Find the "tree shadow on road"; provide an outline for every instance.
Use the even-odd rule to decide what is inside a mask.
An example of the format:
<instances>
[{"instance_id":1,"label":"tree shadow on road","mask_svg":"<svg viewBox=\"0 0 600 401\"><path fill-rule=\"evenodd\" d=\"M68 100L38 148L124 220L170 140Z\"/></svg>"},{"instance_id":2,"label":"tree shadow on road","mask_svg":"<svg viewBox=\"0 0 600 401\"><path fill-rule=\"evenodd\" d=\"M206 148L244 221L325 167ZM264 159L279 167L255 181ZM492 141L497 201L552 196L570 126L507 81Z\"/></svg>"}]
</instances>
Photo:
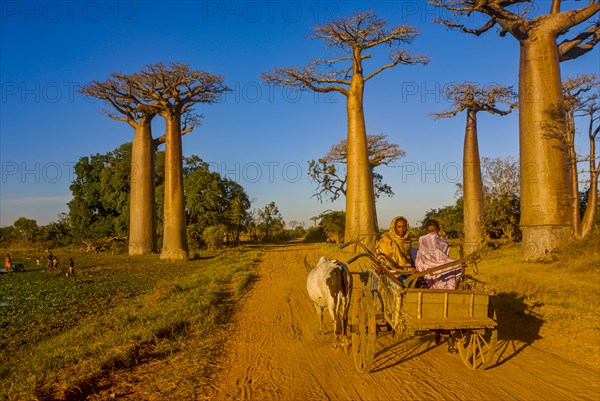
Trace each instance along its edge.
<instances>
[{"instance_id":1,"label":"tree shadow on road","mask_svg":"<svg viewBox=\"0 0 600 401\"><path fill-rule=\"evenodd\" d=\"M537 340L542 338L539 333L541 328L545 322L537 311L544 304L540 303L529 304L525 302L525 296L517 294L515 291L508 293L499 293L493 299L493 305L497 315L498 327L498 340L496 354L497 362L492 367L500 366L512 359Z\"/></svg>"}]
</instances>

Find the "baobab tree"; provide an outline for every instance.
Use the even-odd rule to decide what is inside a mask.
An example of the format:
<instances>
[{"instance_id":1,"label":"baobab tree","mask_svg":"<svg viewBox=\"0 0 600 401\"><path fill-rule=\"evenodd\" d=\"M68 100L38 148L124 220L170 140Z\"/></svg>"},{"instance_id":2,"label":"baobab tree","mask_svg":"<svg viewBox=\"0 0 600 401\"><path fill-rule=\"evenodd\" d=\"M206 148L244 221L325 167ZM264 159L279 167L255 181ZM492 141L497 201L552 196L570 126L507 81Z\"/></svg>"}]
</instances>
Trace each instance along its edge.
<instances>
[{"instance_id":1,"label":"baobab tree","mask_svg":"<svg viewBox=\"0 0 600 401\"><path fill-rule=\"evenodd\" d=\"M450 101L452 105L450 110L438 113L431 113L435 119L453 117L466 110L467 114L463 153L463 179L464 221L464 252L465 256L477 251L481 246L484 240L484 197L477 131L477 113L482 111L503 116L509 114L516 105L516 95L511 88L496 84L482 88L471 82L466 82L448 86L445 90L445 95ZM501 104L508 107L504 110L500 109Z\"/></svg>"},{"instance_id":2,"label":"baobab tree","mask_svg":"<svg viewBox=\"0 0 600 401\"><path fill-rule=\"evenodd\" d=\"M151 110L165 119L166 123L165 140L165 172L164 195L163 242L160 258L164 260L186 260L188 256L188 247L185 216L185 204L183 188L182 116L197 103L217 103L220 99L220 94L229 90L223 83L223 77L198 70L192 70L189 65L174 62L167 65L160 63L147 65L142 71L128 76L128 83L133 86Z\"/></svg>"},{"instance_id":3,"label":"baobab tree","mask_svg":"<svg viewBox=\"0 0 600 401\"><path fill-rule=\"evenodd\" d=\"M155 202L154 163L155 147L153 143L151 128L151 123L156 114L155 110L147 108L136 92L129 79L123 79L124 75L113 73L110 78L103 82L95 80L81 88L81 93L86 96L100 99L111 105L116 112L103 111L112 119L127 122L134 130L132 146L130 187L129 246L129 255L137 255L151 253L156 250L156 223Z\"/></svg>"},{"instance_id":4,"label":"baobab tree","mask_svg":"<svg viewBox=\"0 0 600 401\"><path fill-rule=\"evenodd\" d=\"M566 127L565 133L555 133L563 139L568 151L570 164L573 236L577 239L585 238L591 231L594 220L598 198L598 180L600 172L600 165L596 164L596 151L595 142L600 130L600 96L598 92L600 81L597 74L582 74L575 77L567 79L563 82L563 89L565 104L565 112L564 116ZM575 123L576 117L588 118L587 135L589 142L589 155L581 161L588 161L589 183L587 205L582 219L580 210L579 191L579 173L577 165L580 160L577 154L575 146L576 128Z\"/></svg>"},{"instance_id":5,"label":"baobab tree","mask_svg":"<svg viewBox=\"0 0 600 401\"><path fill-rule=\"evenodd\" d=\"M151 123L156 114L155 108L151 107L143 100L142 95L132 83L133 79L129 76L119 73L112 73L108 80L101 82L95 80L81 88L81 93L86 96L93 97L104 101L113 107L116 112L102 111L114 120L127 122L134 130L132 146L130 181L129 248L129 255L138 255L156 252L156 227L154 165L156 150L159 145L165 142L166 134L156 138L152 137ZM200 121L201 115L194 115L190 110L184 117L184 126L182 130L182 135L191 132Z\"/></svg>"},{"instance_id":6,"label":"baobab tree","mask_svg":"<svg viewBox=\"0 0 600 401\"><path fill-rule=\"evenodd\" d=\"M346 196L346 185L347 179L345 170L342 166L347 165L347 140L341 140L338 144L334 145L325 156L316 160L312 160L308 162L308 173L312 180L317 183L317 189L314 195L322 202L324 197L328 197L331 202L335 202L341 195ZM367 135L367 148L369 164L373 180L375 199L382 195L392 196L394 194L390 186L384 183L382 175L373 170L378 166L384 165L388 166L401 157L405 157L406 152L397 145L387 141L387 135Z\"/></svg>"},{"instance_id":7,"label":"baobab tree","mask_svg":"<svg viewBox=\"0 0 600 401\"><path fill-rule=\"evenodd\" d=\"M561 0L541 3L540 9L549 4L548 12L532 17L527 16L530 10L522 6L523 0L431 0L429 2L450 12L436 21L448 27L476 35L480 35L498 25L502 37L508 32L520 43L519 83L519 103L521 202L521 228L523 236L523 260L542 259L557 247L560 241L570 236L571 226L571 204L569 196L570 183L567 152L558 139L546 135L550 126L554 130L565 132L565 121L558 118L550 110L564 110L559 62L576 58L590 51L600 39L600 23L596 22L573 38L557 43L559 37L590 18L600 10L600 0L591 0L579 8L561 12ZM467 17L474 12L490 17L481 27L470 28L460 22L461 17Z\"/></svg>"},{"instance_id":8,"label":"baobab tree","mask_svg":"<svg viewBox=\"0 0 600 401\"><path fill-rule=\"evenodd\" d=\"M309 161L308 174L317 184L317 189L314 195L322 202L324 196L328 196L332 203L341 196L346 196L347 170L348 149L347 140L344 139L332 147L323 158ZM373 170L377 167L383 165L388 166L395 162L398 158L406 156L406 152L396 144L387 141L387 135L367 135L367 149L370 173L373 184L374 194L374 200L382 195L393 196L394 193L390 185L383 182L383 176ZM375 222L377 229L377 208L373 206Z\"/></svg>"},{"instance_id":9,"label":"baobab tree","mask_svg":"<svg viewBox=\"0 0 600 401\"><path fill-rule=\"evenodd\" d=\"M376 238L376 228L373 185L368 158L366 129L363 106L363 95L365 88L365 83L385 70L400 65L425 64L429 61L426 55L410 55L408 51L400 48L401 45L411 43L418 34L414 27L407 25L398 26L387 30L385 21L377 17L373 11L357 12L349 17L337 19L314 28L314 32L310 37L324 40L327 46L339 49L343 55L334 59L318 59L301 68L296 67L276 68L271 72L262 75L264 81L278 86L324 93L337 92L346 97L347 123L347 143L348 147L345 242L360 240L368 246L373 246ZM366 72L363 65L365 60L372 58L372 54L365 53L376 46L386 46L390 48L389 61L370 72Z\"/></svg>"}]
</instances>

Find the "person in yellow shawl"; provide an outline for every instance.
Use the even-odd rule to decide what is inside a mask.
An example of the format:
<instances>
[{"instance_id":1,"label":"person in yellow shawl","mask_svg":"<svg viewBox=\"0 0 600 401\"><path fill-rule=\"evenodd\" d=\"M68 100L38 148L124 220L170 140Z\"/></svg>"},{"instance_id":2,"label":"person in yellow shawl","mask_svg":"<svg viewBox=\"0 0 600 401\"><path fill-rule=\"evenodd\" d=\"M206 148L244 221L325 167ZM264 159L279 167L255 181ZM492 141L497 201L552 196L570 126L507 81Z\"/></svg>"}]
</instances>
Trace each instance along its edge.
<instances>
[{"instance_id":1,"label":"person in yellow shawl","mask_svg":"<svg viewBox=\"0 0 600 401\"><path fill-rule=\"evenodd\" d=\"M389 231L383 234L377 244L376 249L377 257L384 265L393 270L398 269L405 269L414 270L414 263L411 254L411 242L409 226L407 219L402 216L397 216L391 221Z\"/></svg>"}]
</instances>

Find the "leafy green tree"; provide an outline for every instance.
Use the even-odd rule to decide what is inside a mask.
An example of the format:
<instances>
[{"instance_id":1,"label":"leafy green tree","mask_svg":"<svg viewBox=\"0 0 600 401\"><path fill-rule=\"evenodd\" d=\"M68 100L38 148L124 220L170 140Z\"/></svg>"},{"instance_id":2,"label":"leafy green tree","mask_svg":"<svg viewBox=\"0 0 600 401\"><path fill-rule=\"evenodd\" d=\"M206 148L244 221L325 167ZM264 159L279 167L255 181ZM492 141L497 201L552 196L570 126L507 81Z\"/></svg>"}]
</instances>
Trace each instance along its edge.
<instances>
[{"instance_id":1,"label":"leafy green tree","mask_svg":"<svg viewBox=\"0 0 600 401\"><path fill-rule=\"evenodd\" d=\"M285 225L283 218L274 202L271 202L263 208L258 210L259 227L265 234L264 240L268 241L271 240L277 233L282 232Z\"/></svg>"},{"instance_id":2,"label":"leafy green tree","mask_svg":"<svg viewBox=\"0 0 600 401\"><path fill-rule=\"evenodd\" d=\"M39 227L36 231L36 236L35 240L38 241L49 242L50 247L62 246L70 244L73 239L69 216L65 213L58 214L58 220L50 223L44 226Z\"/></svg>"},{"instance_id":3,"label":"leafy green tree","mask_svg":"<svg viewBox=\"0 0 600 401\"><path fill-rule=\"evenodd\" d=\"M38 228L36 220L30 219L24 217L20 217L12 224L18 236L18 238L24 240L26 245L31 240L36 229Z\"/></svg>"},{"instance_id":4,"label":"leafy green tree","mask_svg":"<svg viewBox=\"0 0 600 401\"><path fill-rule=\"evenodd\" d=\"M202 233L202 240L206 243L209 250L213 250L219 248L223 243L223 239L225 234L226 226L219 224L221 225L212 225L205 228Z\"/></svg>"},{"instance_id":5,"label":"leafy green tree","mask_svg":"<svg viewBox=\"0 0 600 401\"><path fill-rule=\"evenodd\" d=\"M320 214L320 221L319 225L323 230L326 233L327 239L334 241L337 243L343 242L345 231L345 212L341 211L329 211L324 212Z\"/></svg>"},{"instance_id":6,"label":"leafy green tree","mask_svg":"<svg viewBox=\"0 0 600 401\"><path fill-rule=\"evenodd\" d=\"M70 188L73 195L72 201L68 203L70 220L73 228L73 235L77 238L99 238L113 236L126 236L128 232L129 216L129 183L131 148L131 143L126 143L113 151L103 155L97 154L81 158L74 168L76 177Z\"/></svg>"},{"instance_id":7,"label":"leafy green tree","mask_svg":"<svg viewBox=\"0 0 600 401\"><path fill-rule=\"evenodd\" d=\"M509 157L504 159L498 158L490 158L484 157L482 160L482 165L484 189L484 213L485 229L488 237L498 238L505 237L510 239L514 239L519 236L520 203L519 188L519 164L513 159Z\"/></svg>"},{"instance_id":8,"label":"leafy green tree","mask_svg":"<svg viewBox=\"0 0 600 401\"><path fill-rule=\"evenodd\" d=\"M421 229L424 230L428 220L433 219L437 220L440 224L441 228L447 233L450 238L456 238L464 236L463 225L463 212L464 208L462 195L454 205L447 206L440 208L427 211L422 221Z\"/></svg>"},{"instance_id":9,"label":"leafy green tree","mask_svg":"<svg viewBox=\"0 0 600 401\"><path fill-rule=\"evenodd\" d=\"M8 226L4 227L0 227L0 243L7 243L13 240L14 239L16 234L13 226Z\"/></svg>"},{"instance_id":10,"label":"leafy green tree","mask_svg":"<svg viewBox=\"0 0 600 401\"><path fill-rule=\"evenodd\" d=\"M71 187L73 199L69 204L69 223L73 229L73 235L79 238L98 238L127 235L128 231L130 157L131 153L131 144L125 144L113 151L103 155L99 154L81 158L75 167L76 178ZM238 242L240 232L244 230L250 204L249 199L243 187L234 181L209 170L208 165L196 155L184 158L183 169L186 204L186 218L191 227L187 231L190 239L198 245L203 245L202 232L207 226L223 224L226 228L226 235ZM156 207L158 216L162 219L164 184L164 152L157 152L155 166ZM158 224L160 236L162 225Z\"/></svg>"},{"instance_id":11,"label":"leafy green tree","mask_svg":"<svg viewBox=\"0 0 600 401\"><path fill-rule=\"evenodd\" d=\"M188 224L195 225L191 231L201 233L207 227L223 224L228 239L238 242L240 234L243 230L250 205L249 199L243 187L231 179L221 177L219 173L210 171L208 165L196 156L184 159L184 183L186 198ZM193 239L199 246L202 236L196 235Z\"/></svg>"},{"instance_id":12,"label":"leafy green tree","mask_svg":"<svg viewBox=\"0 0 600 401\"><path fill-rule=\"evenodd\" d=\"M483 157L481 162L482 168L484 215L484 229L487 239L504 237L514 240L520 237L519 225L520 211L519 180L519 163L509 157L504 159ZM452 237L464 237L463 227L464 201L462 194L462 185L458 185L456 204L450 206L429 210L423 220L423 230L427 220L432 218L438 220L443 229Z\"/></svg>"}]
</instances>

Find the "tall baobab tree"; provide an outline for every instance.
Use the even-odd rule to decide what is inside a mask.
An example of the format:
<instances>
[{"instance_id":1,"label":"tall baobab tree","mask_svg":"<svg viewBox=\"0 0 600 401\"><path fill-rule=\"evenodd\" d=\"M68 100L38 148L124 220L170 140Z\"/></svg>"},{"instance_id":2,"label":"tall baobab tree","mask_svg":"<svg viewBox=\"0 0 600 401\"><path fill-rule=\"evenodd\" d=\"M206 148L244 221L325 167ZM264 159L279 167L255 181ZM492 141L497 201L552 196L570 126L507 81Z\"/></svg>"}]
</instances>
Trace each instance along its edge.
<instances>
[{"instance_id":1,"label":"tall baobab tree","mask_svg":"<svg viewBox=\"0 0 600 401\"><path fill-rule=\"evenodd\" d=\"M110 78L103 82L93 81L81 88L81 93L86 96L100 99L111 105L117 113L104 111L111 119L127 122L134 130L131 161L130 190L129 255L137 255L151 253L156 250L156 224L155 201L154 166L155 147L153 143L151 128L151 123L156 114L154 110L147 108L136 94L134 89L127 79L123 79L124 75L113 73Z\"/></svg>"},{"instance_id":2,"label":"tall baobab tree","mask_svg":"<svg viewBox=\"0 0 600 401\"><path fill-rule=\"evenodd\" d=\"M582 74L575 77L567 79L563 82L563 90L565 102L565 116L566 130L564 134L558 133L563 139L568 150L570 164L572 211L572 222L573 234L576 239L585 238L591 231L595 217L596 208L598 200L598 180L600 172L600 165L596 165L596 151L595 142L600 130L600 95L598 91L600 81L597 74ZM578 167L577 169L578 157L575 146L576 129L575 124L576 117L588 118L587 135L589 142L589 155L587 159L589 171L589 184L587 205L582 219L580 212Z\"/></svg>"},{"instance_id":3,"label":"tall baobab tree","mask_svg":"<svg viewBox=\"0 0 600 401\"><path fill-rule=\"evenodd\" d=\"M346 222L345 242L359 240L368 246L373 246L376 238L376 228L373 185L368 158L366 129L363 106L363 95L366 82L383 71L401 64L426 64L428 60L427 56L421 55L413 56L399 46L411 43L418 33L414 27L406 25L394 27L389 30L385 28L386 22L375 15L373 11L357 12L349 17L337 19L314 28L314 32L310 37L324 40L327 46L339 49L343 54L340 58L312 60L306 67L277 68L270 72L262 75L264 81L278 86L325 93L337 92L346 97L348 162L347 169ZM363 62L373 56L366 52L377 46L390 46L389 61L370 72L365 72Z\"/></svg>"},{"instance_id":4,"label":"tall baobab tree","mask_svg":"<svg viewBox=\"0 0 600 401\"><path fill-rule=\"evenodd\" d=\"M503 116L509 114L516 105L516 95L511 88L495 84L484 88L477 87L472 81L448 86L445 90L445 94L452 104L451 109L445 112L433 113L434 118L446 118L453 117L463 111L467 112L467 117L464 141L463 156L463 182L464 218L464 245L463 249L466 256L478 250L484 240L484 197L477 131L477 113L482 111ZM508 108L504 110L497 107L505 104Z\"/></svg>"},{"instance_id":5,"label":"tall baobab tree","mask_svg":"<svg viewBox=\"0 0 600 401\"><path fill-rule=\"evenodd\" d=\"M188 256L188 247L185 216L185 204L183 186L182 117L193 106L198 103L217 103L220 99L220 95L229 89L223 84L223 77L198 70L192 70L189 65L174 62L167 65L160 63L147 65L143 70L128 77L130 83L152 110L165 119L166 123L165 140L165 172L164 195L163 242L160 258L164 260L186 260Z\"/></svg>"},{"instance_id":6,"label":"tall baobab tree","mask_svg":"<svg viewBox=\"0 0 600 401\"><path fill-rule=\"evenodd\" d=\"M519 100L521 203L521 229L523 236L523 260L541 259L557 247L561 240L570 236L571 222L569 190L570 186L567 151L558 139L546 135L549 126L558 131L565 131L565 122L554 115L551 110L564 110L559 62L576 58L590 51L599 40L600 23L596 22L573 38L557 43L559 37L590 18L600 10L600 0L589 0L586 5L567 11L561 11L561 0L541 2L540 9L548 4L548 12L534 17L527 16L530 10L522 6L523 0L429 0L433 4L449 11L448 16L437 20L446 26L479 36L498 24L501 36L509 33L520 43L519 84ZM489 16L485 24L477 28L470 28L460 22L460 18L468 16L475 12Z\"/></svg>"}]
</instances>

